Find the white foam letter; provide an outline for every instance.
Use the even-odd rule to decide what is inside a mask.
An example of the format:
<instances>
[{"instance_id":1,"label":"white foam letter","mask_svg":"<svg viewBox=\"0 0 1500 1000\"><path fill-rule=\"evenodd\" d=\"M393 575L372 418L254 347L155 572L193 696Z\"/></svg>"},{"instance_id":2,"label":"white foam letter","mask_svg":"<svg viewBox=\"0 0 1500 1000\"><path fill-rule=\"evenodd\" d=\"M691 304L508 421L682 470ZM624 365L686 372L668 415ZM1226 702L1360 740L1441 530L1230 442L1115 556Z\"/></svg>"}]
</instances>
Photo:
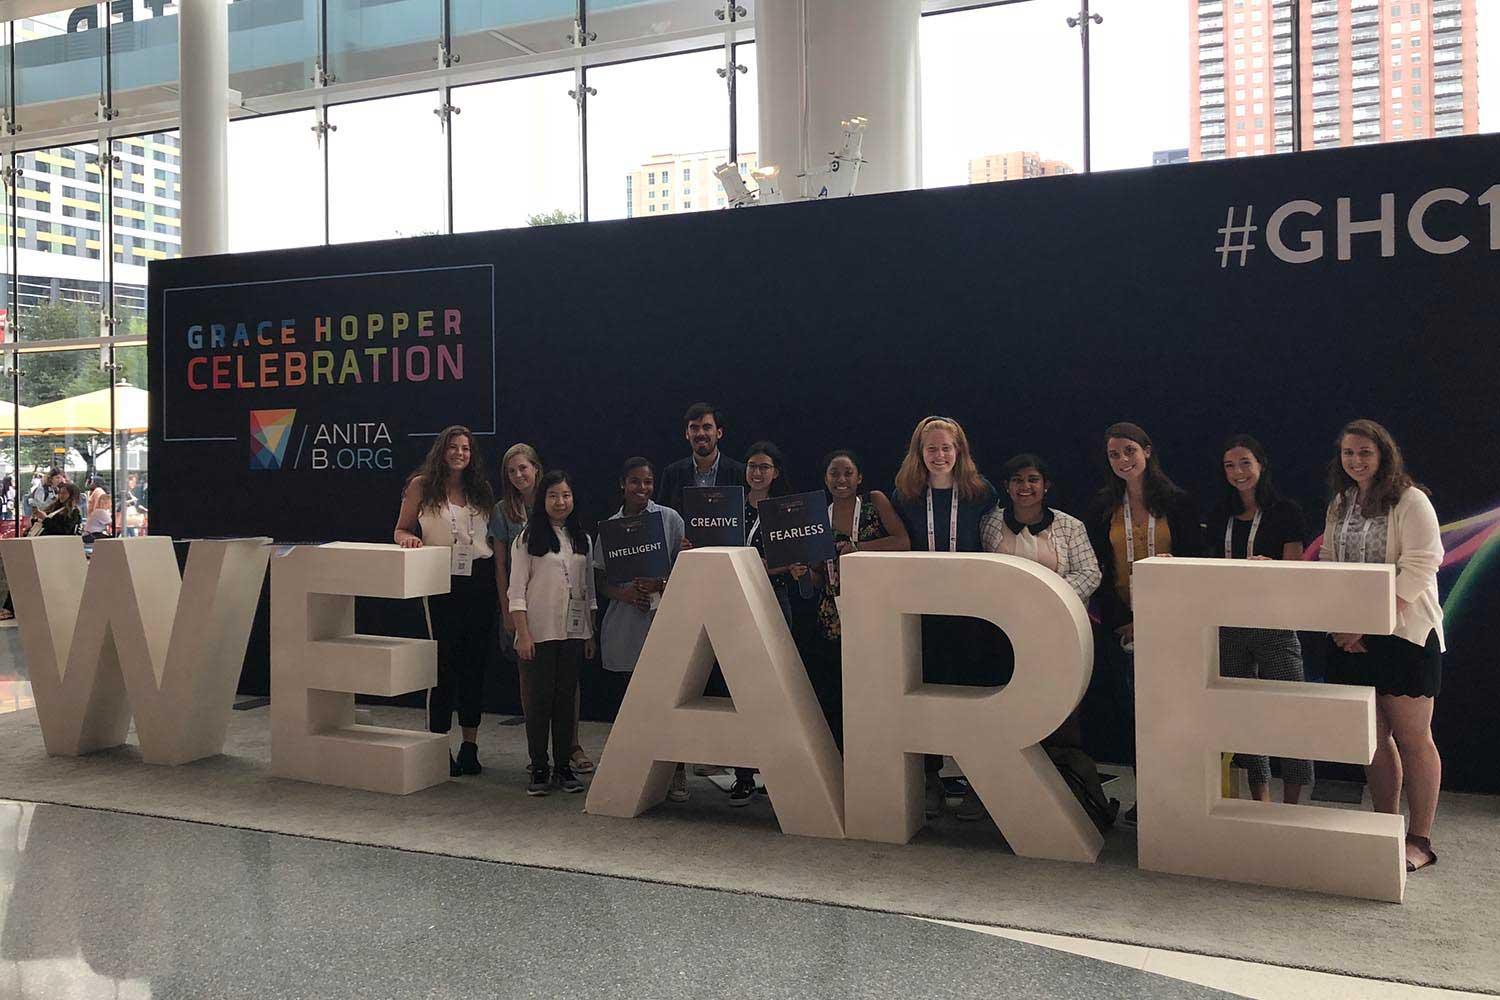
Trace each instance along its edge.
<instances>
[{"instance_id":1,"label":"white foam letter","mask_svg":"<svg viewBox=\"0 0 1500 1000\"><path fill-rule=\"evenodd\" d=\"M355 634L354 627L355 596L405 599L449 592L450 553L447 547L403 549L393 545L337 543L296 548L272 562L272 658L271 662L272 770L277 776L394 794L406 794L448 780L448 735L354 724L355 692L390 697L430 688L436 683L436 644L431 640Z\"/></svg>"},{"instance_id":2,"label":"white foam letter","mask_svg":"<svg viewBox=\"0 0 1500 1000\"><path fill-rule=\"evenodd\" d=\"M783 833L836 838L843 836L843 780L837 750L757 552L751 548L706 548L684 551L678 559L589 790L586 812L623 817L635 816L663 800L676 761L700 761L760 769ZM733 700L701 696L716 656Z\"/></svg>"},{"instance_id":3,"label":"white foam letter","mask_svg":"<svg viewBox=\"0 0 1500 1000\"><path fill-rule=\"evenodd\" d=\"M952 754L1017 855L1093 862L1103 841L1039 743L1062 723L1081 699L1091 677L1092 635L1085 611L1076 594L1055 574L1026 559L989 554L861 553L842 558L839 606L843 637L846 774L846 826L849 837L905 844L922 825L922 753ZM1012 681L1000 688L922 685L921 614L968 616L988 620L1005 631L1016 653Z\"/></svg>"},{"instance_id":4,"label":"white foam letter","mask_svg":"<svg viewBox=\"0 0 1500 1000\"><path fill-rule=\"evenodd\" d=\"M1374 691L1367 687L1224 678L1219 675L1218 626L1390 634L1396 627L1394 573L1392 566L1156 558L1135 563L1132 582L1136 643L1137 786L1140 866L1146 869L1400 901L1404 885L1403 825L1400 815L1221 799L1220 755L1227 751L1368 764L1375 750Z\"/></svg>"},{"instance_id":5,"label":"white foam letter","mask_svg":"<svg viewBox=\"0 0 1500 1000\"><path fill-rule=\"evenodd\" d=\"M133 711L143 758L150 764L180 764L221 752L269 555L268 538L192 542L184 577L179 575L169 536L98 540L88 564L77 537L29 538L0 542L15 605L44 741L49 755L77 755L124 744Z\"/></svg>"}]
</instances>

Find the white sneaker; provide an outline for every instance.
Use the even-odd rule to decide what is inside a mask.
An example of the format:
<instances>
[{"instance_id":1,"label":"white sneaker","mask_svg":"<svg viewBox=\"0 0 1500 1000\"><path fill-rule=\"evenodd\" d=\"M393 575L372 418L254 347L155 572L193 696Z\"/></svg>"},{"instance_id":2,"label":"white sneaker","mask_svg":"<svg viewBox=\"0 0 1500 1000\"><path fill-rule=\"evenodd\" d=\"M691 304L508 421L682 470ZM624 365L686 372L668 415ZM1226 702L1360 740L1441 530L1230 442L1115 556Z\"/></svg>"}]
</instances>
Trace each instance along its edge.
<instances>
[{"instance_id":1,"label":"white sneaker","mask_svg":"<svg viewBox=\"0 0 1500 1000\"><path fill-rule=\"evenodd\" d=\"M686 802L690 796L687 784L687 775L685 769L679 768L674 771L667 794L667 800L674 802Z\"/></svg>"}]
</instances>

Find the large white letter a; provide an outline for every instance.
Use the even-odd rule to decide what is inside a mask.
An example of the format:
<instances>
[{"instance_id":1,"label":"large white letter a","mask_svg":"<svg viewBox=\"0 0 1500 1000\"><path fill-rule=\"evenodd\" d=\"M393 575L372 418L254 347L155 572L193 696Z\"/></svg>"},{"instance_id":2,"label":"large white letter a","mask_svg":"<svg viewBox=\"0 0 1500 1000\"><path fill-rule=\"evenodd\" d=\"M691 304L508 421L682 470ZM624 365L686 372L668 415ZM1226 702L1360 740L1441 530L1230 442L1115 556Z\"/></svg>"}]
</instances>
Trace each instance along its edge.
<instances>
[{"instance_id":1,"label":"large white letter a","mask_svg":"<svg viewBox=\"0 0 1500 1000\"><path fill-rule=\"evenodd\" d=\"M843 837L843 786L841 761L757 552L751 548L707 548L683 552L675 565L669 586L653 623L588 795L587 812L626 817L637 815L663 800L676 761L696 761L759 768L784 833L835 838ZM716 655L734 702L702 696Z\"/></svg>"}]
</instances>

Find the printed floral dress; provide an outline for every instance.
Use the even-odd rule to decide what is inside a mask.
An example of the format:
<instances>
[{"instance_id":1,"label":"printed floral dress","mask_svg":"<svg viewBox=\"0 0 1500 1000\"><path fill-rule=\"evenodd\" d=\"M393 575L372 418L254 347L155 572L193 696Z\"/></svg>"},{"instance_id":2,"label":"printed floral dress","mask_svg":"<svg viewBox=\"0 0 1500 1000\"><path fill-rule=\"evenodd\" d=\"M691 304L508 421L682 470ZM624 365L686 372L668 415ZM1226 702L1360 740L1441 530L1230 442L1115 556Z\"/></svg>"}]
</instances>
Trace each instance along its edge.
<instances>
[{"instance_id":1,"label":"printed floral dress","mask_svg":"<svg viewBox=\"0 0 1500 1000\"><path fill-rule=\"evenodd\" d=\"M827 563L826 570L827 581L818 607L817 618L820 630L824 637L832 642L841 638L841 626L835 599L839 591L838 562L836 558ZM875 504L866 497L861 505L859 523L856 527L857 541L861 543L886 537L890 535L881 519ZM849 534L835 530L835 544L849 540Z\"/></svg>"}]
</instances>

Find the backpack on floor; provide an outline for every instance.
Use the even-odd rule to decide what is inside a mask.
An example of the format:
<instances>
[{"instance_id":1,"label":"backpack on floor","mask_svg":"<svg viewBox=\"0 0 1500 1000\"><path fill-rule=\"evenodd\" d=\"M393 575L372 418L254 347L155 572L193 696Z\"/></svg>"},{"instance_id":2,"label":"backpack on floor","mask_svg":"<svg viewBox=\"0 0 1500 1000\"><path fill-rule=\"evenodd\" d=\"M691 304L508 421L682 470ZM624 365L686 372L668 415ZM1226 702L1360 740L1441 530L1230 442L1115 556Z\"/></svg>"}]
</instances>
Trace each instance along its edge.
<instances>
[{"instance_id":1,"label":"backpack on floor","mask_svg":"<svg viewBox=\"0 0 1500 1000\"><path fill-rule=\"evenodd\" d=\"M1113 827L1120 809L1120 801L1106 796L1094 761L1080 749L1073 747L1047 747L1047 753L1071 790L1101 833Z\"/></svg>"}]
</instances>

